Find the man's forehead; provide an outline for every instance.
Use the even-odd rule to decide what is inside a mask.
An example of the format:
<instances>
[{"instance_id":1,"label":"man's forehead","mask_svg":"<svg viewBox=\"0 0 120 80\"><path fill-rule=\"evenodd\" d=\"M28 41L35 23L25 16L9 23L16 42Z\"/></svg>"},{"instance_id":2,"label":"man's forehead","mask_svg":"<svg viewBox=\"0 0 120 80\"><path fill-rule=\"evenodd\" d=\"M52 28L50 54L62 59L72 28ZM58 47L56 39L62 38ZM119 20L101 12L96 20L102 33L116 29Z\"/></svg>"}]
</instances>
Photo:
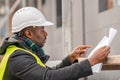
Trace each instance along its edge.
<instances>
[{"instance_id":1,"label":"man's forehead","mask_svg":"<svg viewBox=\"0 0 120 80\"><path fill-rule=\"evenodd\" d=\"M29 30L33 30L31 31L35 30L39 30L42 29L40 30L44 29L44 26L31 26L24 28L23 31Z\"/></svg>"}]
</instances>

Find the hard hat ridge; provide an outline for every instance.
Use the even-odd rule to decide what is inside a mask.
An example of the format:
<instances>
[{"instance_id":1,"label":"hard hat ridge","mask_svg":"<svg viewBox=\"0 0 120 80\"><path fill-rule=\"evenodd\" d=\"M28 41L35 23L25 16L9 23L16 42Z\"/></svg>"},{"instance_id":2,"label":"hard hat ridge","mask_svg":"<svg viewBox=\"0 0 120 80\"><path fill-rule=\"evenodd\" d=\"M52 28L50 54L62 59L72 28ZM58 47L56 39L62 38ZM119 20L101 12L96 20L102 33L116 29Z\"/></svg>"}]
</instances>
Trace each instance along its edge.
<instances>
[{"instance_id":1,"label":"hard hat ridge","mask_svg":"<svg viewBox=\"0 0 120 80\"><path fill-rule=\"evenodd\" d=\"M12 23L12 32L15 33L13 32L18 32L27 27L32 26L49 26L53 25L53 23L46 20L44 16L40 11L40 10L37 9L33 7L25 7L23 8L22 8L15 12L14 16L13 14Z\"/></svg>"}]
</instances>

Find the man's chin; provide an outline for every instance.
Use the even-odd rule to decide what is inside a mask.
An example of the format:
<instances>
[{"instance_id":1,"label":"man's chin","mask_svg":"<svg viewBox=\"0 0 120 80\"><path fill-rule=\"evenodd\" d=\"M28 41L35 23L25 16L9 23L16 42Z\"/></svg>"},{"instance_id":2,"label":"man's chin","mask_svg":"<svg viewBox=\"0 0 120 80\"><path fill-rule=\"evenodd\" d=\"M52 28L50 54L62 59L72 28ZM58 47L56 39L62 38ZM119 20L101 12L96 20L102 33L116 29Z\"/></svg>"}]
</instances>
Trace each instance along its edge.
<instances>
[{"instance_id":1,"label":"man's chin","mask_svg":"<svg viewBox=\"0 0 120 80\"><path fill-rule=\"evenodd\" d=\"M40 45L37 46L41 47L44 47L44 44Z\"/></svg>"},{"instance_id":2,"label":"man's chin","mask_svg":"<svg viewBox=\"0 0 120 80\"><path fill-rule=\"evenodd\" d=\"M42 48L44 45L42 46L38 46Z\"/></svg>"}]
</instances>

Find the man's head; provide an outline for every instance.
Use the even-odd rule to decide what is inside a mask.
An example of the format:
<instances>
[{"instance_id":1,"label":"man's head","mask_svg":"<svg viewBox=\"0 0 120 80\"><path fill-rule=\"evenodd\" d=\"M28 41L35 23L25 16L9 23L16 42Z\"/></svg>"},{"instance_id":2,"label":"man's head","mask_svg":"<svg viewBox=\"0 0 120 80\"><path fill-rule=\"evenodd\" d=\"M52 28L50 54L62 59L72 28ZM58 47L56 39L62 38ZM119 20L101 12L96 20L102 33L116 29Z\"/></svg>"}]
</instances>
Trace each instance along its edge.
<instances>
[{"instance_id":1,"label":"man's head","mask_svg":"<svg viewBox=\"0 0 120 80\"><path fill-rule=\"evenodd\" d=\"M12 23L12 33L17 33L22 32L25 34L22 34L31 40L39 46L42 47L44 45L47 35L47 34L44 29L44 26L50 26L54 24L46 20L43 14L37 9L33 7L25 7L23 8L22 8L15 12L14 16L13 14Z\"/></svg>"},{"instance_id":2,"label":"man's head","mask_svg":"<svg viewBox=\"0 0 120 80\"><path fill-rule=\"evenodd\" d=\"M27 27L23 29L20 33L22 33L21 36L25 36L31 40L38 45L38 46L43 47L46 41L47 36L47 32L44 30L44 26L39 27L39 26L34 27L32 26L28 27Z\"/></svg>"}]
</instances>

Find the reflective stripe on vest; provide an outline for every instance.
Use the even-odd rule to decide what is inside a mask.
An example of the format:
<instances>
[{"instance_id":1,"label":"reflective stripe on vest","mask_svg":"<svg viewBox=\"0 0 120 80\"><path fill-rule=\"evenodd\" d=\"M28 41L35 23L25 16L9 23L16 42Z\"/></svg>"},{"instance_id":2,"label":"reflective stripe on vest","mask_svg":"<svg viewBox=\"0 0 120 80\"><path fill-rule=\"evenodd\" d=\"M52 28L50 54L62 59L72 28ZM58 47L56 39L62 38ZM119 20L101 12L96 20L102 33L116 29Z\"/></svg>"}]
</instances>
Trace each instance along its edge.
<instances>
[{"instance_id":1,"label":"reflective stripe on vest","mask_svg":"<svg viewBox=\"0 0 120 80\"><path fill-rule=\"evenodd\" d=\"M36 55L29 51L15 46L16 45L13 45L9 46L6 50L6 52L0 64L0 80L3 80L3 78L7 64L9 57L15 50L21 50L29 53L35 58L37 62L40 66L45 67L45 66L42 62Z\"/></svg>"}]
</instances>

